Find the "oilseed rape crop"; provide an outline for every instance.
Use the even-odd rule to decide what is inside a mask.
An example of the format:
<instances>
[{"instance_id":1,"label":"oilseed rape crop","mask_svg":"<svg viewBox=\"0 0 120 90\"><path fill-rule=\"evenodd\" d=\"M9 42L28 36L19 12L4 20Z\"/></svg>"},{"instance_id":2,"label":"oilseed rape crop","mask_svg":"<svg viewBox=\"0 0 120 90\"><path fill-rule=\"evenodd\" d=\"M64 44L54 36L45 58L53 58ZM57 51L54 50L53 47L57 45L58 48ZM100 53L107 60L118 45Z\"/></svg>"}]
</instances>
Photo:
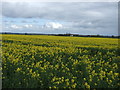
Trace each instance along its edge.
<instances>
[{"instance_id":1,"label":"oilseed rape crop","mask_svg":"<svg viewBox=\"0 0 120 90\"><path fill-rule=\"evenodd\" d=\"M82 37L70 37L58 36L36 35L7 35L3 34L2 37L2 84L3 88L57 88L119 88L120 86L119 79L120 81L119 74L120 70L118 69L120 65L120 61L119 63L120 58L118 50L118 39L108 38L104 38Z\"/></svg>"}]
</instances>

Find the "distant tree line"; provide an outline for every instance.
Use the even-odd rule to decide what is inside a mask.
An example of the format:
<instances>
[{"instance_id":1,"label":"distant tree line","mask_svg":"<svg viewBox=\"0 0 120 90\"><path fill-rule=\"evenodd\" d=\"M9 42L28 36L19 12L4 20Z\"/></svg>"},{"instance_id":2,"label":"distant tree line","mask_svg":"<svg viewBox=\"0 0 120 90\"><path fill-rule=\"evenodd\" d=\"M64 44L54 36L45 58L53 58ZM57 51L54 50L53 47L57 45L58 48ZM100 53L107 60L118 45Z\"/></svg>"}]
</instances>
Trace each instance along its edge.
<instances>
[{"instance_id":1,"label":"distant tree line","mask_svg":"<svg viewBox=\"0 0 120 90\"><path fill-rule=\"evenodd\" d=\"M87 35L73 34L69 33L63 34L47 34L33 33L17 33L5 32L0 33L3 34L12 34L25 35L46 35L59 36L65 36L78 37L98 37L111 38L120 38L120 36L116 36L112 35L113 36L108 36L98 35L100 34L96 35Z\"/></svg>"},{"instance_id":2,"label":"distant tree line","mask_svg":"<svg viewBox=\"0 0 120 90\"><path fill-rule=\"evenodd\" d=\"M120 36L113 36L115 35L109 36L97 35L85 35L73 34L57 34L54 36L66 36L79 37L100 37L113 38L120 38Z\"/></svg>"}]
</instances>

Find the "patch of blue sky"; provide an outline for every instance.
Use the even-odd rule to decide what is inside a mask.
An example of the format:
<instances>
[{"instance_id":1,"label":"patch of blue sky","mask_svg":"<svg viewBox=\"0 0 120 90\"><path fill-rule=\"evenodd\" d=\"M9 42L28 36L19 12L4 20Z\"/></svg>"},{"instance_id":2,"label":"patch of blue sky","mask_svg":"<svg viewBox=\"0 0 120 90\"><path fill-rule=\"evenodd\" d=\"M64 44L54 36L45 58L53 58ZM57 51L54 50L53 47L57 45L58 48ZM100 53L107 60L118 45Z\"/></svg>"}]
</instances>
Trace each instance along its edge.
<instances>
[{"instance_id":1,"label":"patch of blue sky","mask_svg":"<svg viewBox=\"0 0 120 90\"><path fill-rule=\"evenodd\" d=\"M56 20L52 20L39 18L15 18L3 17L2 22L7 23L5 22L9 22L11 24L18 24L19 25L30 24L43 25L48 22L53 22L63 24L67 23L65 22Z\"/></svg>"}]
</instances>

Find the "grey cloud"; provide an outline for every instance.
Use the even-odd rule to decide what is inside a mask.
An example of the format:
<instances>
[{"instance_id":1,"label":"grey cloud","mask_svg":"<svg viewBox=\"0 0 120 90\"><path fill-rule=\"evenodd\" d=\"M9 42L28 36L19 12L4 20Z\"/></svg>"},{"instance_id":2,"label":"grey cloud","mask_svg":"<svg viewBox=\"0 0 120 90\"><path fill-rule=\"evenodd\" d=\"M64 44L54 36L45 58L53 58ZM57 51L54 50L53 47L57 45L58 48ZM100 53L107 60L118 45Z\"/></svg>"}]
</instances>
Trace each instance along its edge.
<instances>
[{"instance_id":1,"label":"grey cloud","mask_svg":"<svg viewBox=\"0 0 120 90\"><path fill-rule=\"evenodd\" d=\"M74 20L78 21L82 18L83 19L90 19L88 18L96 19L105 17L107 11L108 14L112 12L112 13L114 12L108 9L113 9L115 8L115 4L113 2L112 4L106 3L99 3L95 2L97 3L38 3L40 4L35 3L31 4L27 3L3 3L3 13L2 11L3 16L12 17L16 18L17 17L30 18L35 17L51 19L66 20L70 21Z\"/></svg>"},{"instance_id":2,"label":"grey cloud","mask_svg":"<svg viewBox=\"0 0 120 90\"><path fill-rule=\"evenodd\" d=\"M23 23L27 23L27 21L25 20L20 21Z\"/></svg>"},{"instance_id":3,"label":"grey cloud","mask_svg":"<svg viewBox=\"0 0 120 90\"><path fill-rule=\"evenodd\" d=\"M70 2L64 3L28 3L6 3L6 2L2 4L2 14L4 17L21 18L40 18L45 19L56 20L66 22L70 22L68 23L67 23L65 27L69 27L69 30L72 32L80 30L79 31L90 29L91 30L96 29L95 33L96 32L104 32L102 31L103 29L105 34L106 32L106 34L110 32L114 34L116 34L118 28L117 23L118 17L117 2L102 2L104 3L97 2L91 3L93 2L87 3L89 2L83 3L84 2L78 3L79 2L75 3ZM75 31L72 31L73 30Z\"/></svg>"},{"instance_id":4,"label":"grey cloud","mask_svg":"<svg viewBox=\"0 0 120 90\"><path fill-rule=\"evenodd\" d=\"M33 23L38 23L38 21L34 20L33 19Z\"/></svg>"}]
</instances>

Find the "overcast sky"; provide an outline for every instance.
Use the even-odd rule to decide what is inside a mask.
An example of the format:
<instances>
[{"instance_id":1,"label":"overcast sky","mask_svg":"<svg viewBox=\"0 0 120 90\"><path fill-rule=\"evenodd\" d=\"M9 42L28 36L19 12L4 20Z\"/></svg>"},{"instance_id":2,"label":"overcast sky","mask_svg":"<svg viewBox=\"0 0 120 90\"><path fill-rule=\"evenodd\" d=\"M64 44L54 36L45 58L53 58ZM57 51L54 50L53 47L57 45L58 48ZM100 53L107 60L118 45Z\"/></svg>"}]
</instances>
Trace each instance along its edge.
<instances>
[{"instance_id":1,"label":"overcast sky","mask_svg":"<svg viewBox=\"0 0 120 90\"><path fill-rule=\"evenodd\" d=\"M118 3L116 2L92 2L71 2L73 3L67 2L44 2L46 3L38 2L6 2L2 3L2 15L0 15L0 16L4 17L2 19L3 24L2 27L3 28L2 31L5 32L15 32L40 33L67 33L86 34L91 34L110 35L118 35Z\"/></svg>"}]
</instances>

